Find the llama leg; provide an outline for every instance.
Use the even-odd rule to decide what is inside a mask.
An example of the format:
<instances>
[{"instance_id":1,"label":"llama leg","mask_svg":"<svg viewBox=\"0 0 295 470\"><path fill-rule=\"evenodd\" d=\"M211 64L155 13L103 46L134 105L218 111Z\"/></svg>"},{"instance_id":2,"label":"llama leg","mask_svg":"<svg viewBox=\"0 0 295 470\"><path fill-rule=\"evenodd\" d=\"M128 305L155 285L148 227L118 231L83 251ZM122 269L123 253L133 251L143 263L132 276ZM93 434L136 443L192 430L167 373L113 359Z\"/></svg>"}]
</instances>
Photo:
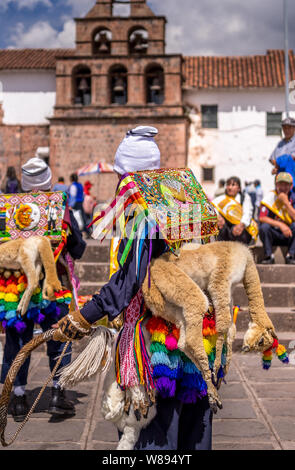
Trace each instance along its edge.
<instances>
[{"instance_id":1,"label":"llama leg","mask_svg":"<svg viewBox=\"0 0 295 470\"><path fill-rule=\"evenodd\" d=\"M139 428L137 423L134 423L134 425L126 425L124 426L124 430L120 440L117 446L116 450L133 450L136 443L139 437L140 433L140 428Z\"/></svg>"},{"instance_id":2,"label":"llama leg","mask_svg":"<svg viewBox=\"0 0 295 470\"><path fill-rule=\"evenodd\" d=\"M214 412L217 412L217 406L221 407L221 403L211 380L211 372L209 368L207 355L204 348L202 331L203 321L203 317L208 308L208 300L196 283L186 274L180 269L172 263L157 259L151 268L151 275L155 284L160 291L164 298L173 304L183 308L185 347L182 349L200 370L207 385L209 402ZM166 320L178 323L176 318L165 317L165 311L163 316Z\"/></svg>"},{"instance_id":3,"label":"llama leg","mask_svg":"<svg viewBox=\"0 0 295 470\"><path fill-rule=\"evenodd\" d=\"M227 338L227 348L226 365L224 369L224 374L227 375L229 368L232 356L232 349L233 343L235 339L236 335L236 325L233 323L232 323L228 331Z\"/></svg>"},{"instance_id":4,"label":"llama leg","mask_svg":"<svg viewBox=\"0 0 295 470\"><path fill-rule=\"evenodd\" d=\"M32 295L34 291L38 286L40 271L36 270L36 268L30 257L23 253L22 258L22 268L27 278L27 282L28 284L26 289L18 306L17 312L24 316L26 312Z\"/></svg>"},{"instance_id":5,"label":"llama leg","mask_svg":"<svg viewBox=\"0 0 295 470\"><path fill-rule=\"evenodd\" d=\"M231 311L230 307L231 299L231 294L230 287L228 282L220 282L220 278L221 277L217 276L210 280L208 286L208 291L212 299L213 305L215 309L216 325L217 334L216 349L216 355L213 374L214 375L215 383L217 383L217 375L221 365L221 359L223 346L225 338L227 334L232 321L231 316Z\"/></svg>"}]
</instances>

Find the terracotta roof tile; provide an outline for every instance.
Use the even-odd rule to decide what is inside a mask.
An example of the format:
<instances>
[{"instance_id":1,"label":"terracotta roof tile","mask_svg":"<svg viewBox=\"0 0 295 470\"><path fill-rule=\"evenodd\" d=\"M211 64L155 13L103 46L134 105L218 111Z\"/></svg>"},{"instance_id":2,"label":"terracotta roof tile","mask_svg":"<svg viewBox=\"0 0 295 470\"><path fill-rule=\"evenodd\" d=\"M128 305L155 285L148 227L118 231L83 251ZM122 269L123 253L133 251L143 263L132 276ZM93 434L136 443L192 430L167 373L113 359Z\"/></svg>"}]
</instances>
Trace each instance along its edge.
<instances>
[{"instance_id":1,"label":"terracotta roof tile","mask_svg":"<svg viewBox=\"0 0 295 470\"><path fill-rule=\"evenodd\" d=\"M56 58L59 56L66 56L73 55L75 51L74 49L4 49L0 51L0 69L10 70L15 69L56 69Z\"/></svg>"},{"instance_id":2,"label":"terracotta roof tile","mask_svg":"<svg viewBox=\"0 0 295 470\"><path fill-rule=\"evenodd\" d=\"M186 88L199 88L240 87L283 87L285 79L284 60L284 50L268 50L265 55L212 57L197 56L184 57L183 72L186 80L185 85ZM25 69L50 69L54 70L56 67L56 61L58 57L75 55L75 49L5 49L0 51L0 70ZM289 58L290 80L295 80L295 57L293 51L289 50Z\"/></svg>"},{"instance_id":3,"label":"terracotta roof tile","mask_svg":"<svg viewBox=\"0 0 295 470\"><path fill-rule=\"evenodd\" d=\"M184 64L185 88L199 88L240 87L244 88L255 87L283 87L285 81L284 50L268 50L265 55L244 56L210 57L199 56L193 57L184 57ZM289 50L289 66L290 80L295 80L295 57L293 51Z\"/></svg>"}]
</instances>

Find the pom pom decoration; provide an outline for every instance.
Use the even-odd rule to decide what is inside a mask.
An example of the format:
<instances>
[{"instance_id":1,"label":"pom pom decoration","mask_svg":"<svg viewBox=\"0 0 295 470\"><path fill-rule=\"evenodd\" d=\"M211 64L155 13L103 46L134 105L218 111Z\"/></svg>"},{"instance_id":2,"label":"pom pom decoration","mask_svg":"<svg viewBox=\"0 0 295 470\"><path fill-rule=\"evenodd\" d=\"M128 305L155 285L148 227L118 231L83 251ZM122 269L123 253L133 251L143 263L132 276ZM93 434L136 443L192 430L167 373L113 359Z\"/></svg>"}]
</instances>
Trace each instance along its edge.
<instances>
[{"instance_id":1,"label":"pom pom decoration","mask_svg":"<svg viewBox=\"0 0 295 470\"><path fill-rule=\"evenodd\" d=\"M42 323L47 315L51 315L55 321L57 320L60 314L60 310L58 306L63 303L67 305L71 303L72 295L69 290L60 291L55 293L55 301L51 302L42 298L42 291L38 286L33 293L26 314L22 317L20 317L17 311L20 300L27 286L27 281L26 276L19 271L12 272L7 270L0 270L0 321L4 330L7 328L14 328L20 335L26 328L26 319L32 320L36 323Z\"/></svg>"},{"instance_id":2,"label":"pom pom decoration","mask_svg":"<svg viewBox=\"0 0 295 470\"><path fill-rule=\"evenodd\" d=\"M151 317L147 323L146 328L151 335L151 342L150 351L151 355L152 375L157 390L162 397L176 397L184 403L195 403L207 395L207 386L200 372L190 359L186 357L184 353L180 352L178 348L179 332L175 325L165 321L159 317ZM215 313L212 305L203 319L203 335L204 347L206 351L210 368L214 365L216 350L216 344L217 334L215 324ZM222 366L218 372L218 378L224 378ZM224 348L223 355L223 362L225 365L226 359L226 348Z\"/></svg>"},{"instance_id":3,"label":"pom pom decoration","mask_svg":"<svg viewBox=\"0 0 295 470\"><path fill-rule=\"evenodd\" d=\"M262 363L263 369L267 370L270 368L273 356L273 350L275 350L275 352L279 360L284 363L289 363L288 353L287 353L286 349L283 345L279 344L277 339L274 339L272 346L267 350L263 352L262 359Z\"/></svg>"}]
</instances>

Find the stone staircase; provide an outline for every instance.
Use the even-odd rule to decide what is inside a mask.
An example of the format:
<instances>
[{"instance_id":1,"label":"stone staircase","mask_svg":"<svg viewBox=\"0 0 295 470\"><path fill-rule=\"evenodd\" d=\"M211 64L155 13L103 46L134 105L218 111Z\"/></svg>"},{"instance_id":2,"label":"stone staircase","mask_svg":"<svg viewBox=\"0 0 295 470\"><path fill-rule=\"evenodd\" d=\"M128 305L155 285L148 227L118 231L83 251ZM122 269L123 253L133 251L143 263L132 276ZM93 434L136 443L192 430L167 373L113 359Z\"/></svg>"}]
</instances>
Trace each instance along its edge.
<instances>
[{"instance_id":1,"label":"stone staircase","mask_svg":"<svg viewBox=\"0 0 295 470\"><path fill-rule=\"evenodd\" d=\"M276 264L268 266L259 264L263 256L262 247L258 246L253 249L261 282L265 305L268 313L279 335L279 340L287 347L290 341L295 339L295 266L283 264L284 260L281 250L277 249L275 253ZM109 268L109 244L99 245L96 241L87 241L87 247L82 260L76 264L76 272L81 280L80 295L90 295L99 290L102 285L108 280ZM235 344L235 349L240 349L243 335L248 325L249 320L248 311L248 304L246 294L242 284L236 286L233 296L234 303L240 306L241 310L238 316L237 327L238 332Z\"/></svg>"}]
</instances>

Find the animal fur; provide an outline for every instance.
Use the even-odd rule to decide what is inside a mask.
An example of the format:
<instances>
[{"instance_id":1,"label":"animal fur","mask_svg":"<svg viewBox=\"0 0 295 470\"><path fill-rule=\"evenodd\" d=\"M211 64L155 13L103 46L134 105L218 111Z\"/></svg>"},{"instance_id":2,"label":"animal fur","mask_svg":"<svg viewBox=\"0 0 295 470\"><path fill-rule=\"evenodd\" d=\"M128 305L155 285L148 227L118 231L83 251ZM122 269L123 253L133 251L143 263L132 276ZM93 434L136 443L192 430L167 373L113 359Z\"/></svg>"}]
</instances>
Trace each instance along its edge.
<instances>
[{"instance_id":1,"label":"animal fur","mask_svg":"<svg viewBox=\"0 0 295 470\"><path fill-rule=\"evenodd\" d=\"M44 299L55 300L54 292L61 290L62 286L57 276L56 267L53 254L51 247L50 242L47 238L39 236L33 236L27 239L22 239L12 240L0 245L0 267L8 269L17 270L22 269L26 275L28 284L23 296L18 306L18 311L23 316L26 312L32 295L34 291L38 286L42 268L44 265L45 276L42 293Z\"/></svg>"},{"instance_id":2,"label":"animal fur","mask_svg":"<svg viewBox=\"0 0 295 470\"><path fill-rule=\"evenodd\" d=\"M202 331L203 318L208 308L208 300L204 292L208 292L215 308L217 337L215 367L212 381L216 383L216 374L221 364L221 356L223 343L226 335L230 346L236 330L232 327L231 302L231 291L234 284L243 281L249 302L249 313L252 321L244 338L243 351L262 351L268 349L272 344L275 333L274 327L266 312L258 273L252 255L247 247L237 242L216 242L200 246L191 250L181 249L178 258L168 252L152 262L150 268L151 285L149 289L148 275L143 283L143 293L146 304L154 314L174 323L180 330L180 336L179 347L196 365L201 371L208 388L208 397L211 408L215 413L218 407L222 407L220 399L211 379L211 374L206 353L204 349ZM176 310L175 305L181 308Z\"/></svg>"},{"instance_id":3,"label":"animal fur","mask_svg":"<svg viewBox=\"0 0 295 470\"><path fill-rule=\"evenodd\" d=\"M115 342L114 342L112 354L112 363L109 371L106 376L104 381L102 402L102 414L106 420L112 421L122 434L116 450L133 450L140 434L141 429L147 427L156 414L155 396L148 395L144 387L141 385L130 388L125 391L121 390L117 382L115 371ZM149 351L150 341L149 334L144 327L143 332L147 351ZM147 320L144 320L143 324L144 326Z\"/></svg>"}]
</instances>

